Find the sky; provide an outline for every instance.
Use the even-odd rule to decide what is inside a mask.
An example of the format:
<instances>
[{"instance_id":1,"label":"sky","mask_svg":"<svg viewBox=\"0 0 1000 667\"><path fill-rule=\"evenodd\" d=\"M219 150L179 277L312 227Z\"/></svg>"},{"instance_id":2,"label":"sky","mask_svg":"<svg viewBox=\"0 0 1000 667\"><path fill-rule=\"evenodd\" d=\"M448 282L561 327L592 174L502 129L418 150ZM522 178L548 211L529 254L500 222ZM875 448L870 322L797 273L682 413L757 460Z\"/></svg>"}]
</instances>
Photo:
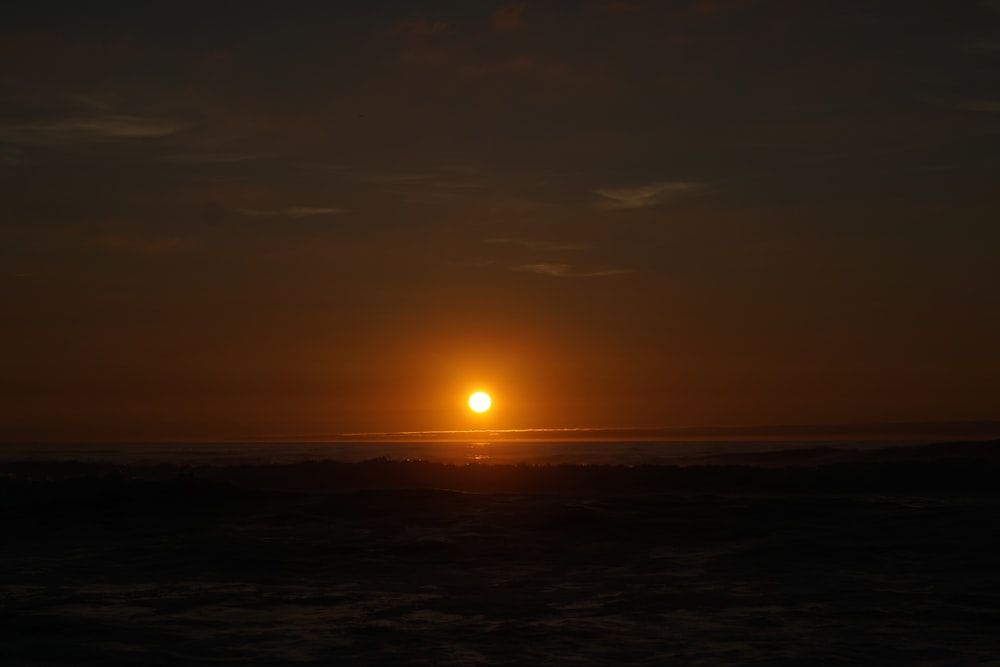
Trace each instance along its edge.
<instances>
[{"instance_id":1,"label":"sky","mask_svg":"<svg viewBox=\"0 0 1000 667\"><path fill-rule=\"evenodd\" d=\"M225 439L441 429L619 428L990 420L1000 418L1000 7L996 0L898 1L767 0L389 1L196 3L179 1L22 3L5 9L0 31L0 440ZM477 417L464 406L469 392L491 392L495 408Z\"/></svg>"}]
</instances>

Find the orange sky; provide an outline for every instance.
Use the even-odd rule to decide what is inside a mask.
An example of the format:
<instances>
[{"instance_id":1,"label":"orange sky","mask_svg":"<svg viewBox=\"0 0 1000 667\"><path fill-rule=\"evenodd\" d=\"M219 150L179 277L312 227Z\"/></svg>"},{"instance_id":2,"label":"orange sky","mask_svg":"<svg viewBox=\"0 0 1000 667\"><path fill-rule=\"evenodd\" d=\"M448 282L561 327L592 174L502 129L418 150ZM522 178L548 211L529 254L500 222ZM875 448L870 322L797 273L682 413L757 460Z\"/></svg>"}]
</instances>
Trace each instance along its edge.
<instances>
[{"instance_id":1,"label":"orange sky","mask_svg":"<svg viewBox=\"0 0 1000 667\"><path fill-rule=\"evenodd\" d=\"M179 1L157 8L115 2L97 10L67 3L13 10L0 29L0 344L0 440L223 439L299 434L470 428L660 427L984 420L1000 418L1000 195L999 12L995 2L884 3L759 0L634 2L441 2L245 3L240 12ZM476 388L493 393L495 409L477 418L464 405Z\"/></svg>"}]
</instances>

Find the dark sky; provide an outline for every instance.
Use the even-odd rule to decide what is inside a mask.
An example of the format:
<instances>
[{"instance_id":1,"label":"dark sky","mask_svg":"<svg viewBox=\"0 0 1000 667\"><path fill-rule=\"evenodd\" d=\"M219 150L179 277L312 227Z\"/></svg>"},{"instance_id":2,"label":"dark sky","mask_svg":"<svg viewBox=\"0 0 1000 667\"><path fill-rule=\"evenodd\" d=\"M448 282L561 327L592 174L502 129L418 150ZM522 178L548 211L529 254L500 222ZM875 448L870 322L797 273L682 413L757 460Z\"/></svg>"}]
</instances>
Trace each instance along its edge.
<instances>
[{"instance_id":1,"label":"dark sky","mask_svg":"<svg viewBox=\"0 0 1000 667\"><path fill-rule=\"evenodd\" d=\"M602 0L570 2L365 2L37 2L4 9L0 40L0 439L222 438L422 429L734 425L997 419L1000 406L1000 1ZM496 407L486 418L469 416L463 400L475 388L492 391Z\"/></svg>"}]
</instances>

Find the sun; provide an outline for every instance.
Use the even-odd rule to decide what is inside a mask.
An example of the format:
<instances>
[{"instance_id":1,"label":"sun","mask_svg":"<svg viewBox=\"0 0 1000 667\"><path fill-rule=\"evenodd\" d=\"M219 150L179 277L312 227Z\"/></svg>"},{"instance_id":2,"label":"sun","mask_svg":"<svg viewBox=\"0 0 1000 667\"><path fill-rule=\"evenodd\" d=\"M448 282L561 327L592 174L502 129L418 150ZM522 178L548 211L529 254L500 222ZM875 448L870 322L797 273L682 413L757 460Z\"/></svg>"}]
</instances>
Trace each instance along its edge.
<instances>
[{"instance_id":1,"label":"sun","mask_svg":"<svg viewBox=\"0 0 1000 667\"><path fill-rule=\"evenodd\" d=\"M471 410L478 413L484 412L490 409L492 402L491 398L487 393L479 391L469 396L468 403Z\"/></svg>"}]
</instances>

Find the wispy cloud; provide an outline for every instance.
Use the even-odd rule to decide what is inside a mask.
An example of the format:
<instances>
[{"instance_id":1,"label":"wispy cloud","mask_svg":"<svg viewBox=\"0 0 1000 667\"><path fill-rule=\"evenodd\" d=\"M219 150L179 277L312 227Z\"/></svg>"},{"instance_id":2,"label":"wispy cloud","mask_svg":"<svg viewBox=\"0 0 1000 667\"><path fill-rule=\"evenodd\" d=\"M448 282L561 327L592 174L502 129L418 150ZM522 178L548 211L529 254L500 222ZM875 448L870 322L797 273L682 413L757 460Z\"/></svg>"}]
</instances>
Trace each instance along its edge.
<instances>
[{"instance_id":1,"label":"wispy cloud","mask_svg":"<svg viewBox=\"0 0 1000 667\"><path fill-rule=\"evenodd\" d=\"M38 123L9 123L0 125L0 137L16 143L49 144L107 139L123 139L160 138L176 133L184 127L181 123L166 119L119 115L110 115L100 117L67 119Z\"/></svg>"},{"instance_id":2,"label":"wispy cloud","mask_svg":"<svg viewBox=\"0 0 1000 667\"><path fill-rule=\"evenodd\" d=\"M338 208L308 207L291 207L280 209L253 209L241 208L235 210L241 215L252 217L281 217L302 218L343 213L344 209Z\"/></svg>"},{"instance_id":3,"label":"wispy cloud","mask_svg":"<svg viewBox=\"0 0 1000 667\"><path fill-rule=\"evenodd\" d=\"M634 187L602 188L594 191L603 198L602 207L614 209L629 208L641 208L651 206L697 194L705 190L705 184L690 182L660 182Z\"/></svg>"},{"instance_id":4,"label":"wispy cloud","mask_svg":"<svg viewBox=\"0 0 1000 667\"><path fill-rule=\"evenodd\" d=\"M632 272L631 270L625 269L580 270L567 263L553 263L543 262L518 265L509 268L514 271L533 273L557 278L602 277L618 275Z\"/></svg>"},{"instance_id":5,"label":"wispy cloud","mask_svg":"<svg viewBox=\"0 0 1000 667\"><path fill-rule=\"evenodd\" d=\"M590 244L574 242L539 240L519 238L501 237L483 240L484 244L510 247L510 251L520 255L529 254L534 255L534 260L507 266L509 270L557 278L579 278L612 276L631 272L631 270L618 268L579 268L579 262L583 261L592 266L593 262L581 257L580 252L592 247ZM571 257L573 264L566 260L567 256Z\"/></svg>"}]
</instances>

